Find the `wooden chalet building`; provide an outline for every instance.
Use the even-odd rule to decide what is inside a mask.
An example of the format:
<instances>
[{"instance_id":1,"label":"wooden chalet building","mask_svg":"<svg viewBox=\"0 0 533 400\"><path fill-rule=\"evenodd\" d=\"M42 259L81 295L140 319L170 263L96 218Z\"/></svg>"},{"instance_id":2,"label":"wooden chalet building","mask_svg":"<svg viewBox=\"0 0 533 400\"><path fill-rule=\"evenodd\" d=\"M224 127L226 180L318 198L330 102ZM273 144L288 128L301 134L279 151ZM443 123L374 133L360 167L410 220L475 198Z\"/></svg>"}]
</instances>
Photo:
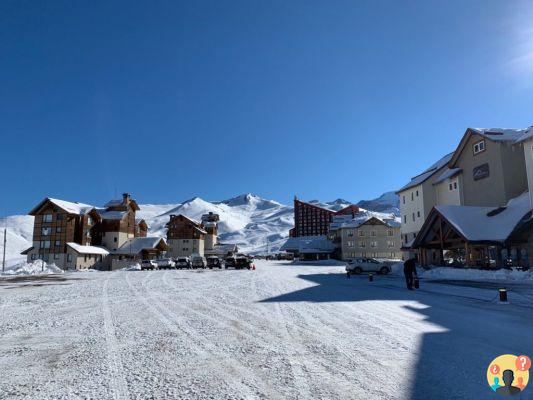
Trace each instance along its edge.
<instances>
[{"instance_id":1,"label":"wooden chalet building","mask_svg":"<svg viewBox=\"0 0 533 400\"><path fill-rule=\"evenodd\" d=\"M115 265L114 261L129 260L139 261L142 257L154 258L163 256L168 248L163 238L147 238L148 226L144 220L135 218L135 214L140 208L128 193L124 193L122 199L109 201L102 209L86 204L50 198L43 199L29 214L34 216L33 246L21 253L27 256L28 262L39 260L54 264L63 269L84 269L88 268L111 269Z\"/></svg>"},{"instance_id":2,"label":"wooden chalet building","mask_svg":"<svg viewBox=\"0 0 533 400\"><path fill-rule=\"evenodd\" d=\"M168 255L172 257L177 257L184 256L188 257L194 254L204 255L205 241L207 233L202 224L201 223L183 215L179 214L180 215L170 215L170 220L167 224L167 241L169 248Z\"/></svg>"},{"instance_id":3,"label":"wooden chalet building","mask_svg":"<svg viewBox=\"0 0 533 400\"><path fill-rule=\"evenodd\" d=\"M530 258L533 254L533 234L532 215L528 192L512 200L505 207L483 207L448 205L434 206L413 243L413 248L419 249L420 263L425 266L430 265L443 265L488 268L498 268L503 265L526 266L531 266Z\"/></svg>"},{"instance_id":4,"label":"wooden chalet building","mask_svg":"<svg viewBox=\"0 0 533 400\"><path fill-rule=\"evenodd\" d=\"M62 268L66 268L67 262L67 243L75 243L84 246L92 243L94 237L99 237L98 226L101 217L93 206L81 203L70 202L52 198L45 198L28 213L35 217L32 243L31 247L20 254L27 255L28 261L42 260L48 263L53 263Z\"/></svg>"}]
</instances>

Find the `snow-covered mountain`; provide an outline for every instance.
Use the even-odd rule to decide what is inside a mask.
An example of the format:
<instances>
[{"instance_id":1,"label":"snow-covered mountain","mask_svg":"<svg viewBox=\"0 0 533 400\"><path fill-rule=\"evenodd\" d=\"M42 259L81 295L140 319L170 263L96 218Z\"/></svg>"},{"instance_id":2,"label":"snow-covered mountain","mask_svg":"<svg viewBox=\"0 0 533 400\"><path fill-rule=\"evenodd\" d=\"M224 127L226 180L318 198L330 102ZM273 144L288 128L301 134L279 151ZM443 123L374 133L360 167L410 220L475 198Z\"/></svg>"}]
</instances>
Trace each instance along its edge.
<instances>
[{"instance_id":1,"label":"snow-covered mountain","mask_svg":"<svg viewBox=\"0 0 533 400\"><path fill-rule=\"evenodd\" d=\"M220 215L219 230L219 242L237 243L242 251L257 253L266 252L267 248L272 252L278 250L288 236L288 231L294 226L293 207L282 204L273 200L267 200L253 194L247 193L227 200L210 202L196 197L180 203L162 204L148 204L140 205L140 210L137 214L138 218L144 218L149 226L149 235L156 236L165 236L167 223L171 214L183 214L193 219L200 220L202 215L211 211ZM9 216L0 222L0 257L3 246L2 227L7 226L7 240L6 259L11 263L21 260L20 252L31 246L31 242L33 227L33 216ZM396 197L389 192L374 200L360 202L361 212L360 219L374 215L381 218L390 218L391 214L398 215L399 204ZM329 209L339 210L351 204L348 200L339 199L324 203L314 200L309 202Z\"/></svg>"},{"instance_id":2,"label":"snow-covered mountain","mask_svg":"<svg viewBox=\"0 0 533 400\"><path fill-rule=\"evenodd\" d=\"M372 211L386 213L391 213L397 216L400 216L400 204L399 197L392 190L391 192L386 192L376 199L370 200L363 200L356 204L361 208Z\"/></svg>"}]
</instances>

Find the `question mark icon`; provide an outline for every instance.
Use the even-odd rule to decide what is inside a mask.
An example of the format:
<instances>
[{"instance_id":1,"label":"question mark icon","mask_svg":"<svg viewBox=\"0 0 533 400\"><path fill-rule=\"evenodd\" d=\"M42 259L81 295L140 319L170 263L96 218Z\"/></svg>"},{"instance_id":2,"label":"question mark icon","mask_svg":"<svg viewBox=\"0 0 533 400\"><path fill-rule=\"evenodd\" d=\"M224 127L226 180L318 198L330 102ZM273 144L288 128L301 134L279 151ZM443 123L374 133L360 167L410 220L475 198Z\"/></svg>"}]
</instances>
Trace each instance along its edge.
<instances>
[{"instance_id":1,"label":"question mark icon","mask_svg":"<svg viewBox=\"0 0 533 400\"><path fill-rule=\"evenodd\" d=\"M522 355L518 356L515 363L517 369L520 371L526 371L530 369L531 365L531 360L528 356Z\"/></svg>"},{"instance_id":2,"label":"question mark icon","mask_svg":"<svg viewBox=\"0 0 533 400\"><path fill-rule=\"evenodd\" d=\"M499 365L495 364L493 364L490 368L491 373L494 375L498 375L500 371L500 369Z\"/></svg>"}]
</instances>

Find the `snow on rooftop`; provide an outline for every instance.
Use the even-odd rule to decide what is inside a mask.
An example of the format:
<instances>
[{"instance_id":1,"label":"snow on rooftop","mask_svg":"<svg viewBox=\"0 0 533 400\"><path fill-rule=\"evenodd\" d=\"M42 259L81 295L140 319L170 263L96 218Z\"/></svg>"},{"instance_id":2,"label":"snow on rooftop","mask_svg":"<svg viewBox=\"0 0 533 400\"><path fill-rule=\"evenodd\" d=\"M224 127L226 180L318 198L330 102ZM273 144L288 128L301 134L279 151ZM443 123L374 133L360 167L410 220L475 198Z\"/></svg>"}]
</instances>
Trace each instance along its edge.
<instances>
[{"instance_id":1,"label":"snow on rooftop","mask_svg":"<svg viewBox=\"0 0 533 400\"><path fill-rule=\"evenodd\" d=\"M72 242L68 242L67 245L80 254L89 254L108 255L109 251L105 248L97 246L82 245Z\"/></svg>"},{"instance_id":2,"label":"snow on rooftop","mask_svg":"<svg viewBox=\"0 0 533 400\"><path fill-rule=\"evenodd\" d=\"M322 235L316 236L291 237L281 246L280 251L297 251L301 253L328 253L334 251L334 247L331 241L328 240L326 236Z\"/></svg>"},{"instance_id":3,"label":"snow on rooftop","mask_svg":"<svg viewBox=\"0 0 533 400\"><path fill-rule=\"evenodd\" d=\"M520 143L530 139L533 138L533 126L530 126L523 134L523 135L516 140L516 143Z\"/></svg>"},{"instance_id":4,"label":"snow on rooftop","mask_svg":"<svg viewBox=\"0 0 533 400\"><path fill-rule=\"evenodd\" d=\"M442 168L447 165L453 156L453 152L448 154L443 157L420 174L412 178L410 182L395 192L398 193L416 186L420 185L436 173Z\"/></svg>"},{"instance_id":5,"label":"snow on rooftop","mask_svg":"<svg viewBox=\"0 0 533 400\"><path fill-rule=\"evenodd\" d=\"M459 173L462 172L462 168L447 168L433 183L433 185L436 185L448 179L453 177Z\"/></svg>"},{"instance_id":6,"label":"snow on rooftop","mask_svg":"<svg viewBox=\"0 0 533 400\"><path fill-rule=\"evenodd\" d=\"M111 253L116 254L137 254L144 250L149 250L154 249L162 240L166 245L166 241L160 237L135 237L127 240L121 247Z\"/></svg>"},{"instance_id":7,"label":"snow on rooftop","mask_svg":"<svg viewBox=\"0 0 533 400\"><path fill-rule=\"evenodd\" d=\"M470 128L474 131L490 140L495 141L515 141L521 138L528 130L528 128L522 129L496 128Z\"/></svg>"},{"instance_id":8,"label":"snow on rooftop","mask_svg":"<svg viewBox=\"0 0 533 400\"><path fill-rule=\"evenodd\" d=\"M72 214L84 215L91 211L94 207L90 205L76 202L72 202L51 198L47 199L57 206Z\"/></svg>"},{"instance_id":9,"label":"snow on rooftop","mask_svg":"<svg viewBox=\"0 0 533 400\"><path fill-rule=\"evenodd\" d=\"M498 241L502 242L508 239L511 234L524 217L531 211L531 206L528 191L509 201L506 208L502 211L492 216L487 215L491 212L499 209L494 207L480 207L468 206L442 205L436 206L436 210L444 216L464 237L470 241Z\"/></svg>"},{"instance_id":10,"label":"snow on rooftop","mask_svg":"<svg viewBox=\"0 0 533 400\"><path fill-rule=\"evenodd\" d=\"M99 213L102 219L107 220L122 220L122 218L128 213L124 211L99 211Z\"/></svg>"}]
</instances>

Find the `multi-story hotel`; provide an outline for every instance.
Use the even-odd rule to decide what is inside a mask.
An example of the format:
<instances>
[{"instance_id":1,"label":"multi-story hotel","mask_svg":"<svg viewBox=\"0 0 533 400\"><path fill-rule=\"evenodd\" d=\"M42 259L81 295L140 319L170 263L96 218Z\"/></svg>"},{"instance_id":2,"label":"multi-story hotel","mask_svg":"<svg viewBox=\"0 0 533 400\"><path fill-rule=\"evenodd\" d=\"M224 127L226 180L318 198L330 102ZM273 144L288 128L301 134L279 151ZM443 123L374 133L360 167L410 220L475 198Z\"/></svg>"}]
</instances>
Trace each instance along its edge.
<instances>
[{"instance_id":1,"label":"multi-story hotel","mask_svg":"<svg viewBox=\"0 0 533 400\"><path fill-rule=\"evenodd\" d=\"M350 215L354 216L359 212L359 208L355 205L351 205L338 211L334 211L320 206L299 200L295 196L294 201L294 213L295 227L290 232L290 236L296 237L309 236L316 236L327 235L329 231L329 225L333 216L336 215Z\"/></svg>"},{"instance_id":2,"label":"multi-story hotel","mask_svg":"<svg viewBox=\"0 0 533 400\"><path fill-rule=\"evenodd\" d=\"M171 257L190 256L193 254L204 255L205 240L207 233L201 223L181 214L177 215L170 215L170 220L167 224L167 242L169 246L169 254Z\"/></svg>"},{"instance_id":3,"label":"multi-story hotel","mask_svg":"<svg viewBox=\"0 0 533 400\"><path fill-rule=\"evenodd\" d=\"M49 198L42 200L29 214L34 216L33 246L20 254L27 255L28 262L38 260L53 263L62 269L79 269L95 267L102 268L116 268L135 260L158 257L166 251L166 243L162 238L146 238L148 228L144 220L135 218L135 214L139 207L129 194L125 193L121 199L108 202L103 209L86 204Z\"/></svg>"}]
</instances>

